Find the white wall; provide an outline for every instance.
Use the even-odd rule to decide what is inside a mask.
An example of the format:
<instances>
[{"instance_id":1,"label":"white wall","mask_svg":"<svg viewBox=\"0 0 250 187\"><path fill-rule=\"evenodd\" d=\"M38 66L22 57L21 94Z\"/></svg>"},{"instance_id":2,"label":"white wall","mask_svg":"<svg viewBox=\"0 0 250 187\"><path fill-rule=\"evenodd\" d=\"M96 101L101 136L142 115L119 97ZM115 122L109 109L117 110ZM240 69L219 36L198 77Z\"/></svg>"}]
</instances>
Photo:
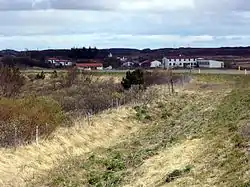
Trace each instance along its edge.
<instances>
[{"instance_id":1,"label":"white wall","mask_svg":"<svg viewBox=\"0 0 250 187\"><path fill-rule=\"evenodd\" d=\"M154 61L153 61L149 64L151 64L150 67L153 68L160 67L161 66L161 62L156 60Z\"/></svg>"},{"instance_id":2,"label":"white wall","mask_svg":"<svg viewBox=\"0 0 250 187\"><path fill-rule=\"evenodd\" d=\"M199 67L204 68L224 68L224 62L220 61L212 60L198 60Z\"/></svg>"},{"instance_id":3,"label":"white wall","mask_svg":"<svg viewBox=\"0 0 250 187\"><path fill-rule=\"evenodd\" d=\"M186 64L186 68L189 64L190 67L190 65L195 66L197 65L197 60L193 58L183 58L173 59L169 59L164 57L163 60L163 66L165 65L166 68L171 67L184 67Z\"/></svg>"},{"instance_id":4,"label":"white wall","mask_svg":"<svg viewBox=\"0 0 250 187\"><path fill-rule=\"evenodd\" d=\"M209 67L212 68L224 68L224 62L212 60L210 60L210 61L209 65L210 63Z\"/></svg>"}]
</instances>

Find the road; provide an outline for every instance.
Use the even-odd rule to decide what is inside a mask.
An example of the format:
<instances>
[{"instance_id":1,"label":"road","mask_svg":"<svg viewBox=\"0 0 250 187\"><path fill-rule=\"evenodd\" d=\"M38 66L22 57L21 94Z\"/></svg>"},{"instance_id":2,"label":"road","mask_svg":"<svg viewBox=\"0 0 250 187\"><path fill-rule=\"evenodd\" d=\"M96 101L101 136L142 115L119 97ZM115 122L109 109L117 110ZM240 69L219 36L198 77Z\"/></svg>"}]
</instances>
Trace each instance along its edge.
<instances>
[{"instance_id":1,"label":"road","mask_svg":"<svg viewBox=\"0 0 250 187\"><path fill-rule=\"evenodd\" d=\"M232 70L218 69L200 69L202 70L197 69L193 69L192 68L191 73L196 74L200 73L201 74L224 74L239 75L250 74L250 71L240 70L242 71L236 70ZM49 69L42 70L44 69L37 70L34 70L28 69L30 70L23 70L20 72L27 73L38 73L42 71L44 71L44 73L51 73L55 70ZM98 72L115 73L124 73L128 71L129 70L100 70L96 71L90 71L93 72ZM190 70L186 69L184 70L173 70L173 73L190 73ZM66 72L66 70L57 70L55 71L62 72Z\"/></svg>"}]
</instances>

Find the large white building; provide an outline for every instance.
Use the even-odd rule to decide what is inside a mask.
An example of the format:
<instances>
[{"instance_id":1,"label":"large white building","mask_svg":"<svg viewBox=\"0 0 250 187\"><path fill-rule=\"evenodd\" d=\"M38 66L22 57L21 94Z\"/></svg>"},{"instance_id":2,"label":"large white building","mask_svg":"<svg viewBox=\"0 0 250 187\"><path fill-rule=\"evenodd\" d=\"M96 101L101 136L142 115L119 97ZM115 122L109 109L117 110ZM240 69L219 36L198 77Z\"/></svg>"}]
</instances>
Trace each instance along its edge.
<instances>
[{"instance_id":1,"label":"large white building","mask_svg":"<svg viewBox=\"0 0 250 187\"><path fill-rule=\"evenodd\" d=\"M197 58L191 58L183 57L179 56L181 57L164 57L162 60L162 64L164 68L188 68L192 67L209 68L224 68L224 62L220 61L213 60L209 59Z\"/></svg>"},{"instance_id":2,"label":"large white building","mask_svg":"<svg viewBox=\"0 0 250 187\"><path fill-rule=\"evenodd\" d=\"M179 56L181 57L165 57L162 59L162 63L165 69L166 68L174 68L178 67L181 68L185 68L196 67L197 65L197 59L195 58L189 58L183 57Z\"/></svg>"},{"instance_id":3,"label":"large white building","mask_svg":"<svg viewBox=\"0 0 250 187\"><path fill-rule=\"evenodd\" d=\"M197 62L198 62L198 66L201 68L224 68L224 62L220 61L205 59L198 59Z\"/></svg>"}]
</instances>

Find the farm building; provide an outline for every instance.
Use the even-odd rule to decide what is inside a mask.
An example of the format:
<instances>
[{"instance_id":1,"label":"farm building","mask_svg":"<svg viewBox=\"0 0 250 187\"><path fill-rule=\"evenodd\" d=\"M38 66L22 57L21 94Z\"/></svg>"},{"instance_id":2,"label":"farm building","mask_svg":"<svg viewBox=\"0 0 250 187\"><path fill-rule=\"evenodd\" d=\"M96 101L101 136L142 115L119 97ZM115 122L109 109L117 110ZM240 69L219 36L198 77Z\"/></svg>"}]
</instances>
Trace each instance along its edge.
<instances>
[{"instance_id":1,"label":"farm building","mask_svg":"<svg viewBox=\"0 0 250 187\"><path fill-rule=\"evenodd\" d=\"M56 58L49 58L45 61L48 63L52 64L57 67L72 66L73 64L73 62L69 60L65 60Z\"/></svg>"},{"instance_id":2,"label":"farm building","mask_svg":"<svg viewBox=\"0 0 250 187\"><path fill-rule=\"evenodd\" d=\"M160 61L154 60L155 61L150 62L150 68L154 68L161 67L162 63Z\"/></svg>"},{"instance_id":3,"label":"farm building","mask_svg":"<svg viewBox=\"0 0 250 187\"><path fill-rule=\"evenodd\" d=\"M78 69L85 70L103 70L103 64L101 63L77 63L76 66Z\"/></svg>"},{"instance_id":4,"label":"farm building","mask_svg":"<svg viewBox=\"0 0 250 187\"><path fill-rule=\"evenodd\" d=\"M147 60L140 63L140 65L141 67L146 68L154 68L161 67L162 63L161 62L156 60L152 61Z\"/></svg>"},{"instance_id":5,"label":"farm building","mask_svg":"<svg viewBox=\"0 0 250 187\"><path fill-rule=\"evenodd\" d=\"M198 59L197 62L199 67L202 68L224 68L224 62L220 61L213 60L203 59Z\"/></svg>"},{"instance_id":6,"label":"farm building","mask_svg":"<svg viewBox=\"0 0 250 187\"><path fill-rule=\"evenodd\" d=\"M189 58L178 56L180 57L164 57L162 60L162 64L164 67L165 68L183 68L196 67L197 65L197 59L195 58Z\"/></svg>"}]
</instances>

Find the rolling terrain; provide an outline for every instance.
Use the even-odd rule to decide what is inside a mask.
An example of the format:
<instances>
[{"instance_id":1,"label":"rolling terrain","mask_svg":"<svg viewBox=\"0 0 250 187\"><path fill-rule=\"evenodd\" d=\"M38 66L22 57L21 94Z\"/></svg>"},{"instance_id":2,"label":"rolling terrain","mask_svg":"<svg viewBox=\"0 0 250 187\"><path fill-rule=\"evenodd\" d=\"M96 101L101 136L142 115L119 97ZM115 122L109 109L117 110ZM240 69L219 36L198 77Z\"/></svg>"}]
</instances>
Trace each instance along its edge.
<instances>
[{"instance_id":1,"label":"rolling terrain","mask_svg":"<svg viewBox=\"0 0 250 187\"><path fill-rule=\"evenodd\" d=\"M145 94L150 94L154 96L151 100L126 105L94 115L90 123L84 118L76 120L74 126L69 128L59 128L52 138L37 145L22 146L16 149L0 149L0 186L110 186L149 186L181 186L205 186L246 187L250 185L250 167L249 158L250 128L249 124L250 116L250 103L249 76L235 75L221 75L197 74L192 76L191 82L175 86L175 94L170 94L167 85L153 86Z\"/></svg>"}]
</instances>

